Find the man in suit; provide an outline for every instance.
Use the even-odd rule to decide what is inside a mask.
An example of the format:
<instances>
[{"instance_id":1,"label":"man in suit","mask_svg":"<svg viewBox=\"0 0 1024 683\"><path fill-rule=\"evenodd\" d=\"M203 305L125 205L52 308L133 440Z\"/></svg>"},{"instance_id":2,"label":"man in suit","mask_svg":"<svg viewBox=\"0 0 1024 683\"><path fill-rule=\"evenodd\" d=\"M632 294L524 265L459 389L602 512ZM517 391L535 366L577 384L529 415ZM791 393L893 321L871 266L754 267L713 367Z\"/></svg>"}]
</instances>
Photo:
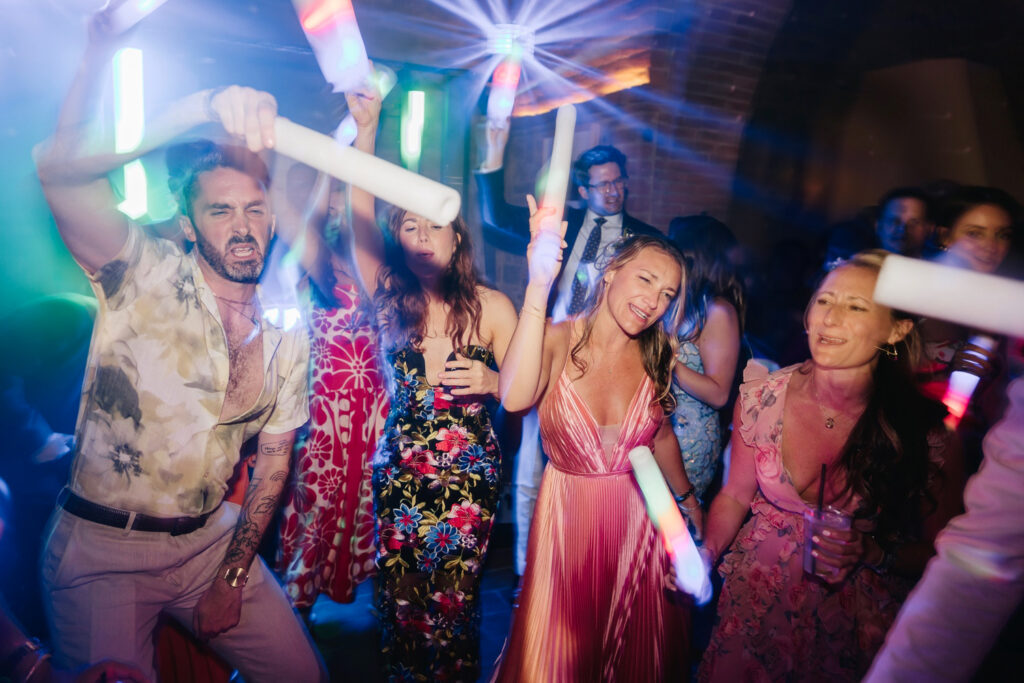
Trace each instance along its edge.
<instances>
[{"instance_id":1,"label":"man in suit","mask_svg":"<svg viewBox=\"0 0 1024 683\"><path fill-rule=\"evenodd\" d=\"M586 209L570 208L566 211L566 247L560 273L548 303L548 313L556 322L581 312L597 275L604 249L619 238L635 234L660 234L658 230L626 213L627 181L627 158L621 151L609 145L600 145L583 152L573 165L573 174L579 195L586 204ZM510 205L504 199L503 157L509 134L509 121L499 124L489 120L487 124L487 147L481 167L475 174L478 186L484 239L493 246L514 253L525 254L529 239L529 214L526 207ZM528 531L543 469L544 457L540 445L537 413L534 409L523 420L521 445L516 459L515 498L517 538L516 547L516 573L522 575L525 568Z\"/></svg>"}]
</instances>

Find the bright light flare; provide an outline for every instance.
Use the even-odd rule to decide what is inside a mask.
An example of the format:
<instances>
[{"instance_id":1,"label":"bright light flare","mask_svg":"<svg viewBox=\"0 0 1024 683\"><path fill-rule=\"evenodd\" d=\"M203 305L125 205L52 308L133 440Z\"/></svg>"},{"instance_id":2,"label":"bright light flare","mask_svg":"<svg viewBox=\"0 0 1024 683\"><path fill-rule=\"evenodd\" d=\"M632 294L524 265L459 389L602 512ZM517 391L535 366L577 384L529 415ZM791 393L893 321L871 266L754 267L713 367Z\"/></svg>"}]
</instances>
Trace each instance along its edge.
<instances>
[{"instance_id":1,"label":"bright light flare","mask_svg":"<svg viewBox=\"0 0 1024 683\"><path fill-rule=\"evenodd\" d=\"M693 596L698 604L704 604L711 598L712 588L707 570L650 449L646 446L637 446L628 455L638 484L645 501L650 518L660 533L666 550L675 568L678 587Z\"/></svg>"},{"instance_id":2,"label":"bright light flare","mask_svg":"<svg viewBox=\"0 0 1024 683\"><path fill-rule=\"evenodd\" d=\"M143 60L142 50L134 48L123 48L114 55L112 66L114 81L114 121L115 153L127 154L138 148L144 135ZM147 181L145 170L140 160L135 160L124 166L124 199L117 208L134 220L146 214L148 210Z\"/></svg>"},{"instance_id":3,"label":"bright light flare","mask_svg":"<svg viewBox=\"0 0 1024 683\"><path fill-rule=\"evenodd\" d=\"M422 151L422 140L425 118L425 91L412 90L407 93L407 103L402 115L401 138L401 156L404 164L409 170L417 171Z\"/></svg>"},{"instance_id":4,"label":"bright light flare","mask_svg":"<svg viewBox=\"0 0 1024 683\"><path fill-rule=\"evenodd\" d=\"M535 32L527 26L515 24L496 24L488 39L488 50L493 54L521 59L525 56L533 55L535 43Z\"/></svg>"}]
</instances>

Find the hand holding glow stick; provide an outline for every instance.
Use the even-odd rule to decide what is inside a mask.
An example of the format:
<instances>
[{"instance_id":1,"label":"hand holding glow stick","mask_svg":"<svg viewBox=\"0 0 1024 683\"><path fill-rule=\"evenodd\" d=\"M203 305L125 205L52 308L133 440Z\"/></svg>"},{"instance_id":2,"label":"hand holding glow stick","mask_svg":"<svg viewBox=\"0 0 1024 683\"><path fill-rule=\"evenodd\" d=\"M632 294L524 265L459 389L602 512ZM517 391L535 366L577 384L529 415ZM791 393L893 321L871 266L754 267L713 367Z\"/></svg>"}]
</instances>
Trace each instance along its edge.
<instances>
[{"instance_id":1,"label":"hand holding glow stick","mask_svg":"<svg viewBox=\"0 0 1024 683\"><path fill-rule=\"evenodd\" d=\"M576 111L574 106L569 103L558 107L553 145L544 190L541 201L541 208L553 207L557 210L543 222L542 229L558 231L562 219L572 160L572 147L576 118Z\"/></svg>"},{"instance_id":2,"label":"hand holding glow stick","mask_svg":"<svg viewBox=\"0 0 1024 683\"><path fill-rule=\"evenodd\" d=\"M705 604L712 596L712 587L704 562L679 511L650 449L646 446L638 446L630 451L629 457L635 476L645 500L649 516L660 534L674 566L678 588L693 596L698 604Z\"/></svg>"},{"instance_id":3,"label":"hand holding glow stick","mask_svg":"<svg viewBox=\"0 0 1024 683\"><path fill-rule=\"evenodd\" d=\"M385 201L427 218L441 225L447 225L458 215L461 203L460 195L452 188L414 173L377 157L337 143L327 136L299 125L283 117L276 117L274 126L277 151L340 180L363 189Z\"/></svg>"},{"instance_id":4,"label":"hand holding glow stick","mask_svg":"<svg viewBox=\"0 0 1024 683\"><path fill-rule=\"evenodd\" d=\"M1024 282L890 254L885 259L877 280L874 297L877 302L905 311L959 323L971 327L1024 338Z\"/></svg>"},{"instance_id":5,"label":"hand holding glow stick","mask_svg":"<svg viewBox=\"0 0 1024 683\"><path fill-rule=\"evenodd\" d=\"M381 100L385 99L393 88L397 80L395 72L388 67L380 64L374 64L370 80L372 87L376 88ZM350 112L342 121L332 136L337 142L343 145L351 145L357 135L358 127L353 116Z\"/></svg>"}]
</instances>

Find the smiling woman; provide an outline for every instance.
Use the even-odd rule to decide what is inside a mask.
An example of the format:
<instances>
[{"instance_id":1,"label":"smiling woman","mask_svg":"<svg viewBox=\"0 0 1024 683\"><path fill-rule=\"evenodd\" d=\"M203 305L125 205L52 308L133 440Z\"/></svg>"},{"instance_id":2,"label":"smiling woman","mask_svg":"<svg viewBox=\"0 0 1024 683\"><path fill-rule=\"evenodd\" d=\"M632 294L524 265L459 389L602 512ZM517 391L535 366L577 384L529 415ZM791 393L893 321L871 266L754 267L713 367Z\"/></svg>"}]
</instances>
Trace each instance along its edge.
<instances>
[{"instance_id":1,"label":"smiling woman","mask_svg":"<svg viewBox=\"0 0 1024 683\"><path fill-rule=\"evenodd\" d=\"M660 236L634 235L615 243L583 315L554 324L544 318L545 303L560 265L562 234L539 229L550 209L538 211L530 196L532 240L528 252L530 275L523 308L500 379L505 409L520 410L538 404L542 440L550 461L544 472L529 537L528 554L517 611L496 679L502 681L681 680L687 676L686 610L666 595L668 558L652 526L631 473L628 454L635 446L648 446L697 529L701 527L700 511L685 472L668 415L673 403L670 386L683 280L682 255Z\"/></svg>"},{"instance_id":2,"label":"smiling woman","mask_svg":"<svg viewBox=\"0 0 1024 683\"><path fill-rule=\"evenodd\" d=\"M721 556L724 581L714 633L699 672L701 681L809 679L860 681L913 582L932 553L934 536L959 509L962 475L958 445L942 427L943 407L919 394L910 375L918 339L911 318L871 299L884 252L859 254L826 276L809 303L805 317L811 360L770 374L756 363L748 367L736 407L728 480L708 511L706 550L713 565ZM825 505L853 522L844 529L826 529L805 540L805 516Z\"/></svg>"}]
</instances>

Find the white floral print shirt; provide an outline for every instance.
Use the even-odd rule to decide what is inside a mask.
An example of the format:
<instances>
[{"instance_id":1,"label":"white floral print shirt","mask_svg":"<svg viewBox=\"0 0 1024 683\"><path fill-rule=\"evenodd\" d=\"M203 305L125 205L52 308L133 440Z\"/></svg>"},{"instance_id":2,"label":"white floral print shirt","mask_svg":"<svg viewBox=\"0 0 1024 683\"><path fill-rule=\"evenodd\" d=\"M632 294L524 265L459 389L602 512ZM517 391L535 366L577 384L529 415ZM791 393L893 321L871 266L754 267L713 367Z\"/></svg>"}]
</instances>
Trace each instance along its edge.
<instances>
[{"instance_id":1,"label":"white floral print shirt","mask_svg":"<svg viewBox=\"0 0 1024 683\"><path fill-rule=\"evenodd\" d=\"M218 507L227 490L227 482L239 460L242 443L262 431L277 435L300 427L308 418L307 383L309 345L305 327L298 324L287 333L262 321L264 388L253 406L242 414L221 422L220 415L228 383L229 363L227 343L216 303L193 255L184 253L175 243L150 236L134 225L122 253L89 278L100 305L91 343L76 433L76 451L70 487L77 494L98 504L163 517L196 516Z\"/></svg>"}]
</instances>

